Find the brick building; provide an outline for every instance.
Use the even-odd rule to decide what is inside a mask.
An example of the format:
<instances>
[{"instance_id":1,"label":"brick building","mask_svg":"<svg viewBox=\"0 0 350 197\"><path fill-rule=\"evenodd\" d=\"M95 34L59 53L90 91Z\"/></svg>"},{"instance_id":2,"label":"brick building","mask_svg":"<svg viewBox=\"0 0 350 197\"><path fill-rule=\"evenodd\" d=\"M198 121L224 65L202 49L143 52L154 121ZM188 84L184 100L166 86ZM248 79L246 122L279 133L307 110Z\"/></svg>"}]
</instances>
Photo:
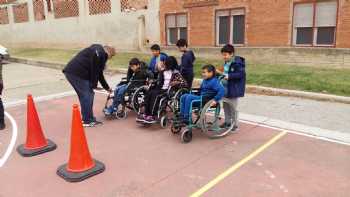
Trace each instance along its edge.
<instances>
[{"instance_id":1,"label":"brick building","mask_svg":"<svg viewBox=\"0 0 350 197\"><path fill-rule=\"evenodd\" d=\"M258 47L325 47L350 48L350 2L347 0L161 0L160 5L161 42L165 45L173 45L178 38L187 38L190 45L200 47L215 46L219 46L226 43L232 43L237 46Z\"/></svg>"}]
</instances>

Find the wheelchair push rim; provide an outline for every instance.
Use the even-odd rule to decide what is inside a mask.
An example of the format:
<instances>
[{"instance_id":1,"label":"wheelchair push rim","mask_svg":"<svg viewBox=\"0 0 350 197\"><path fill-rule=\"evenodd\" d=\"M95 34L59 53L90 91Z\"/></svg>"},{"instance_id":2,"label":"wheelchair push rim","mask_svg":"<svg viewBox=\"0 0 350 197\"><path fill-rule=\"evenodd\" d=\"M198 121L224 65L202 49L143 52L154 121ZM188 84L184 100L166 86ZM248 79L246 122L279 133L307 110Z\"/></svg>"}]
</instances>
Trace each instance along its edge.
<instances>
[{"instance_id":1,"label":"wheelchair push rim","mask_svg":"<svg viewBox=\"0 0 350 197\"><path fill-rule=\"evenodd\" d=\"M235 116L237 115L236 110L232 103L227 98L223 98L217 105L216 107L210 107L210 106L213 101L214 100L208 101L210 102L206 103L201 112L200 119L199 121L202 132L208 136L210 138L218 138L223 137L227 135L232 131L235 124ZM232 110L227 112L231 112L232 115L230 120L226 120L225 114L225 110L230 110L228 109ZM226 108L224 106L225 104Z\"/></svg>"},{"instance_id":2,"label":"wheelchair push rim","mask_svg":"<svg viewBox=\"0 0 350 197\"><path fill-rule=\"evenodd\" d=\"M131 100L132 104L131 105L133 110L137 113L138 113L140 109L143 104L145 97L147 89L147 86L142 86L137 89L136 90L133 95Z\"/></svg>"}]
</instances>

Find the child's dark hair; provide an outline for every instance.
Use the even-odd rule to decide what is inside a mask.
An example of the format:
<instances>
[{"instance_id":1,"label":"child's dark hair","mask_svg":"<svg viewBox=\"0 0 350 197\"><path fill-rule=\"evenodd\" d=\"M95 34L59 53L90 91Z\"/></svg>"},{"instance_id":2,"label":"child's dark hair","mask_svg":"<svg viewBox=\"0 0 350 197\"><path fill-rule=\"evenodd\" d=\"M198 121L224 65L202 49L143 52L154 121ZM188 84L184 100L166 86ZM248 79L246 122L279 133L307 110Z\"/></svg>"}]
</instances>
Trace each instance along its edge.
<instances>
[{"instance_id":1,"label":"child's dark hair","mask_svg":"<svg viewBox=\"0 0 350 197\"><path fill-rule=\"evenodd\" d=\"M187 47L188 45L187 40L185 39L179 39L176 44L177 47Z\"/></svg>"},{"instance_id":2,"label":"child's dark hair","mask_svg":"<svg viewBox=\"0 0 350 197\"><path fill-rule=\"evenodd\" d=\"M202 68L202 70L207 70L208 72L212 72L213 74L212 78L213 77L217 76L216 75L216 70L215 66L208 64L209 65L204 65Z\"/></svg>"},{"instance_id":3,"label":"child's dark hair","mask_svg":"<svg viewBox=\"0 0 350 197\"><path fill-rule=\"evenodd\" d=\"M178 66L179 68L178 63L175 57L174 56L171 56L167 57L164 64L165 66L165 70L174 70L178 68Z\"/></svg>"},{"instance_id":4,"label":"child's dark hair","mask_svg":"<svg viewBox=\"0 0 350 197\"><path fill-rule=\"evenodd\" d=\"M161 50L159 45L157 44L153 44L155 45L152 45L150 49L156 51L160 51Z\"/></svg>"},{"instance_id":5,"label":"child's dark hair","mask_svg":"<svg viewBox=\"0 0 350 197\"><path fill-rule=\"evenodd\" d=\"M234 54L235 50L234 46L230 44L226 44L221 50L221 53L225 53Z\"/></svg>"},{"instance_id":6,"label":"child's dark hair","mask_svg":"<svg viewBox=\"0 0 350 197\"><path fill-rule=\"evenodd\" d=\"M132 65L140 65L140 62L138 58L132 58L129 62L130 67Z\"/></svg>"}]
</instances>

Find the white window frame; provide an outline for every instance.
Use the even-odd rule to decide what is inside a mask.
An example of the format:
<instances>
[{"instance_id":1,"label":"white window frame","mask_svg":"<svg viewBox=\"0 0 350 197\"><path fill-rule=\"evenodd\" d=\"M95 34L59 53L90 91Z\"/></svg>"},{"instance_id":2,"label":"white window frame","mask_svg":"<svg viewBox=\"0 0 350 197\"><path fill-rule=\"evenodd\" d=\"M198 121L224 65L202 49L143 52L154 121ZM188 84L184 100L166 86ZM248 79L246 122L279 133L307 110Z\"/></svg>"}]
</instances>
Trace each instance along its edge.
<instances>
[{"instance_id":1,"label":"white window frame","mask_svg":"<svg viewBox=\"0 0 350 197\"><path fill-rule=\"evenodd\" d=\"M219 34L220 36L219 27L220 21L219 17L222 16L230 16L230 22L228 30L229 30L229 34L230 38L229 39L229 43L234 45L235 46L244 46L245 44L246 34L244 36L244 41L242 45L242 43L238 44L233 43L233 34L232 30L233 26L233 16L241 15L245 15L244 16L246 20L246 17L245 8L231 8L233 9L217 10L216 9L215 18L215 28L216 34L216 45L218 46L222 46L226 44L220 44L219 41ZM244 33L246 33L246 30L244 26Z\"/></svg>"},{"instance_id":2,"label":"white window frame","mask_svg":"<svg viewBox=\"0 0 350 197\"><path fill-rule=\"evenodd\" d=\"M296 3L295 2L293 11L292 38L292 44L293 46L297 46L304 47L302 46L309 47L331 47L336 46L336 39L337 29L338 17L339 8L338 10L339 2L334 0L330 1L326 1L303 3ZM296 6L299 5L304 5L309 4L311 4L313 9L313 15L312 24L313 25L308 28L312 28L313 33L312 44L297 44L297 28L299 28L295 26L295 16ZM321 3L334 3L336 4L336 8L335 19L334 25L330 26L318 26L316 23L317 9L317 5ZM333 40L334 40L333 44L317 44L318 28L322 28L320 27L330 27L334 28L334 36Z\"/></svg>"},{"instance_id":3,"label":"white window frame","mask_svg":"<svg viewBox=\"0 0 350 197\"><path fill-rule=\"evenodd\" d=\"M166 14L165 17L166 25L165 23L166 33L166 44L171 46L172 45L176 45L176 43L171 43L170 40L170 29L172 28L176 28L177 32L177 39L181 38L180 37L180 29L182 28L186 28L187 41L188 39L188 20L187 13L173 13L175 14L168 13L170 14ZM168 27L167 21L167 17L170 16L174 16L175 18L175 27ZM177 19L180 16L185 16L186 20L186 26L178 26Z\"/></svg>"}]
</instances>

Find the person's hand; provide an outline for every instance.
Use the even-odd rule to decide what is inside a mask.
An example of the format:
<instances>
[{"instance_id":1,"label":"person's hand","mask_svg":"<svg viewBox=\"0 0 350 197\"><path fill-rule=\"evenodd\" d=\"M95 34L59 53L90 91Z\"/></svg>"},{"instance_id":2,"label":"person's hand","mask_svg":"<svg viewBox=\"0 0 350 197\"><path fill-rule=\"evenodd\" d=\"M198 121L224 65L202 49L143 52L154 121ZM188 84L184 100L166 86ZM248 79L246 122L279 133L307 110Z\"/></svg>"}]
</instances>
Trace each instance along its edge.
<instances>
[{"instance_id":1,"label":"person's hand","mask_svg":"<svg viewBox=\"0 0 350 197\"><path fill-rule=\"evenodd\" d=\"M228 76L225 76L224 79L227 80L228 80Z\"/></svg>"},{"instance_id":2,"label":"person's hand","mask_svg":"<svg viewBox=\"0 0 350 197\"><path fill-rule=\"evenodd\" d=\"M111 94L113 91L113 89L110 88L110 89L106 91Z\"/></svg>"},{"instance_id":3,"label":"person's hand","mask_svg":"<svg viewBox=\"0 0 350 197\"><path fill-rule=\"evenodd\" d=\"M210 107L216 107L217 103L218 102L214 101L210 104Z\"/></svg>"}]
</instances>

